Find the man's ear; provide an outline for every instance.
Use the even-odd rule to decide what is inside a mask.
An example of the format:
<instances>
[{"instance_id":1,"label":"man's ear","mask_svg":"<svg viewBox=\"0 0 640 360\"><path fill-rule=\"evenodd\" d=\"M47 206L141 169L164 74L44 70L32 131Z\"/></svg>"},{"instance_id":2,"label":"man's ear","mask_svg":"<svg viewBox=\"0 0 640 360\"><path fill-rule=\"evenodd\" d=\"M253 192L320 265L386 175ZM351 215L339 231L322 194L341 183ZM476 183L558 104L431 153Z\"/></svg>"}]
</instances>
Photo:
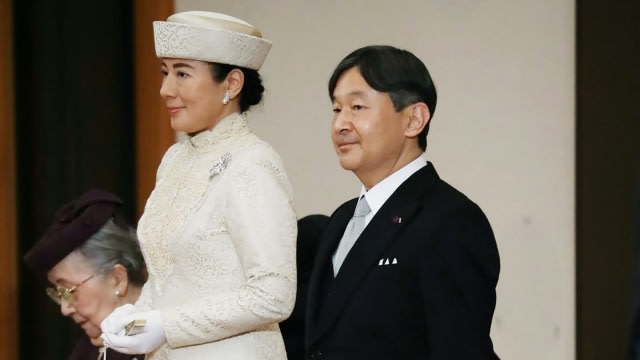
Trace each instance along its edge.
<instances>
[{"instance_id":1,"label":"man's ear","mask_svg":"<svg viewBox=\"0 0 640 360\"><path fill-rule=\"evenodd\" d=\"M231 100L235 99L241 91L243 87L244 81L244 74L239 68L233 68L227 75L225 80L226 84L226 90L229 91L230 97Z\"/></svg>"},{"instance_id":2,"label":"man's ear","mask_svg":"<svg viewBox=\"0 0 640 360\"><path fill-rule=\"evenodd\" d=\"M429 109L425 103L421 102L410 105L407 109L407 115L409 118L405 132L406 137L416 137L422 132L429 122L431 115Z\"/></svg>"}]
</instances>

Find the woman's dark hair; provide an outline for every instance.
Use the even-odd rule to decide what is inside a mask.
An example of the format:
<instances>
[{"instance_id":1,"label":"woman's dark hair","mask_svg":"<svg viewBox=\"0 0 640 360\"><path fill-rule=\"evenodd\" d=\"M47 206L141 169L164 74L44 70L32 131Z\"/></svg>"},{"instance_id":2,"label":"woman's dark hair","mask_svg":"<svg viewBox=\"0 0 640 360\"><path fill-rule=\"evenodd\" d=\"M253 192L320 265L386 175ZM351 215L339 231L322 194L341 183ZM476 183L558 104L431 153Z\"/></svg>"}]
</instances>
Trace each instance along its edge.
<instances>
[{"instance_id":1,"label":"woman's dark hair","mask_svg":"<svg viewBox=\"0 0 640 360\"><path fill-rule=\"evenodd\" d=\"M222 82L233 69L238 69L244 73L244 84L239 96L240 96L240 112L244 113L249 110L250 107L259 103L262 99L264 88L260 74L255 70L228 64L214 63L209 63L209 64L213 78L216 83Z\"/></svg>"},{"instance_id":2,"label":"woman's dark hair","mask_svg":"<svg viewBox=\"0 0 640 360\"><path fill-rule=\"evenodd\" d=\"M352 68L356 67L369 86L379 92L387 93L390 97L396 111L398 112L410 105L419 102L423 102L427 105L432 119L435 110L437 101L437 93L429 72L423 62L410 52L390 46L380 45L376 46L367 46L354 51L343 59L338 65L331 76L328 87L330 99L333 99L333 93L339 79L344 72ZM418 143L422 150L426 150L426 138L428 133L430 121L418 137Z\"/></svg>"}]
</instances>

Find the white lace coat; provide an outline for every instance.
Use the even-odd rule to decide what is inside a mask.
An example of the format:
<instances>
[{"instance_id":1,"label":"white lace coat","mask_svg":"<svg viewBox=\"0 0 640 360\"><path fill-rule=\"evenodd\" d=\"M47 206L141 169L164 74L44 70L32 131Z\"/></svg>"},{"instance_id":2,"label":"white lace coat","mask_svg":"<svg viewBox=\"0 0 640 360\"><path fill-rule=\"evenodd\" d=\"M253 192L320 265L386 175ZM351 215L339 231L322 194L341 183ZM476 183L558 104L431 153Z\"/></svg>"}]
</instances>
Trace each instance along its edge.
<instances>
[{"instance_id":1,"label":"white lace coat","mask_svg":"<svg viewBox=\"0 0 640 360\"><path fill-rule=\"evenodd\" d=\"M138 226L138 234L149 272L149 278L137 303L141 308L160 310L167 342L146 359L286 359L285 349L277 323L288 317L294 305L296 284L295 246L297 227L292 202L292 190L280 158L270 146L252 134L244 117L235 113L224 119L212 131L206 131L172 146L165 155L158 170L156 185L148 200Z\"/></svg>"}]
</instances>

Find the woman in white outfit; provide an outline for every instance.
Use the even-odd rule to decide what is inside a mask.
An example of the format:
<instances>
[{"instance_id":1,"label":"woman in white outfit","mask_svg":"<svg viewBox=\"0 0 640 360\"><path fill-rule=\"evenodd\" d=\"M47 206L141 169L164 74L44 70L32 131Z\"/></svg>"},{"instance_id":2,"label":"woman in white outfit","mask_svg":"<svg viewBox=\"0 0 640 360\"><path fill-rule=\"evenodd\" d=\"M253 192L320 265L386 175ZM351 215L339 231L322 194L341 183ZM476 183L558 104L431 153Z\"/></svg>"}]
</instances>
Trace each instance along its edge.
<instances>
[{"instance_id":1,"label":"woman in white outfit","mask_svg":"<svg viewBox=\"0 0 640 360\"><path fill-rule=\"evenodd\" d=\"M165 100L173 129L188 134L188 138L172 146L164 156L157 173L156 185L148 200L138 226L139 241L148 267L149 277L136 304L118 308L101 323L106 346L124 353L147 353L147 359L287 359L278 323L290 316L295 300L296 278L295 262L296 218L292 204L292 190L281 159L271 146L254 135L249 128L245 114L250 107L260 103L264 89L258 72L271 46L253 26L239 19L218 13L202 12L186 12L172 15L165 21L154 22L156 54L161 60L163 81L160 93ZM145 320L146 324L138 335L124 335L123 329L131 320Z\"/></svg>"}]
</instances>

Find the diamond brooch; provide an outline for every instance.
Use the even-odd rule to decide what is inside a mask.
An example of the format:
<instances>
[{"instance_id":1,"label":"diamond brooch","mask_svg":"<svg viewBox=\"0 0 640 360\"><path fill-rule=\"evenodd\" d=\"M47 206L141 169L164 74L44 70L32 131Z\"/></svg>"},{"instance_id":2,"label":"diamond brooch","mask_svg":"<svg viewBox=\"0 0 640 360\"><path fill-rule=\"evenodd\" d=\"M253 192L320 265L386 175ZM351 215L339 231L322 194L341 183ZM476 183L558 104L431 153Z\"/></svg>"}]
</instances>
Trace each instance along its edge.
<instances>
[{"instance_id":1,"label":"diamond brooch","mask_svg":"<svg viewBox=\"0 0 640 360\"><path fill-rule=\"evenodd\" d=\"M227 152L220 159L214 163L210 170L209 177L210 182L214 177L222 172L227 166L231 160L232 159L231 154Z\"/></svg>"}]
</instances>

